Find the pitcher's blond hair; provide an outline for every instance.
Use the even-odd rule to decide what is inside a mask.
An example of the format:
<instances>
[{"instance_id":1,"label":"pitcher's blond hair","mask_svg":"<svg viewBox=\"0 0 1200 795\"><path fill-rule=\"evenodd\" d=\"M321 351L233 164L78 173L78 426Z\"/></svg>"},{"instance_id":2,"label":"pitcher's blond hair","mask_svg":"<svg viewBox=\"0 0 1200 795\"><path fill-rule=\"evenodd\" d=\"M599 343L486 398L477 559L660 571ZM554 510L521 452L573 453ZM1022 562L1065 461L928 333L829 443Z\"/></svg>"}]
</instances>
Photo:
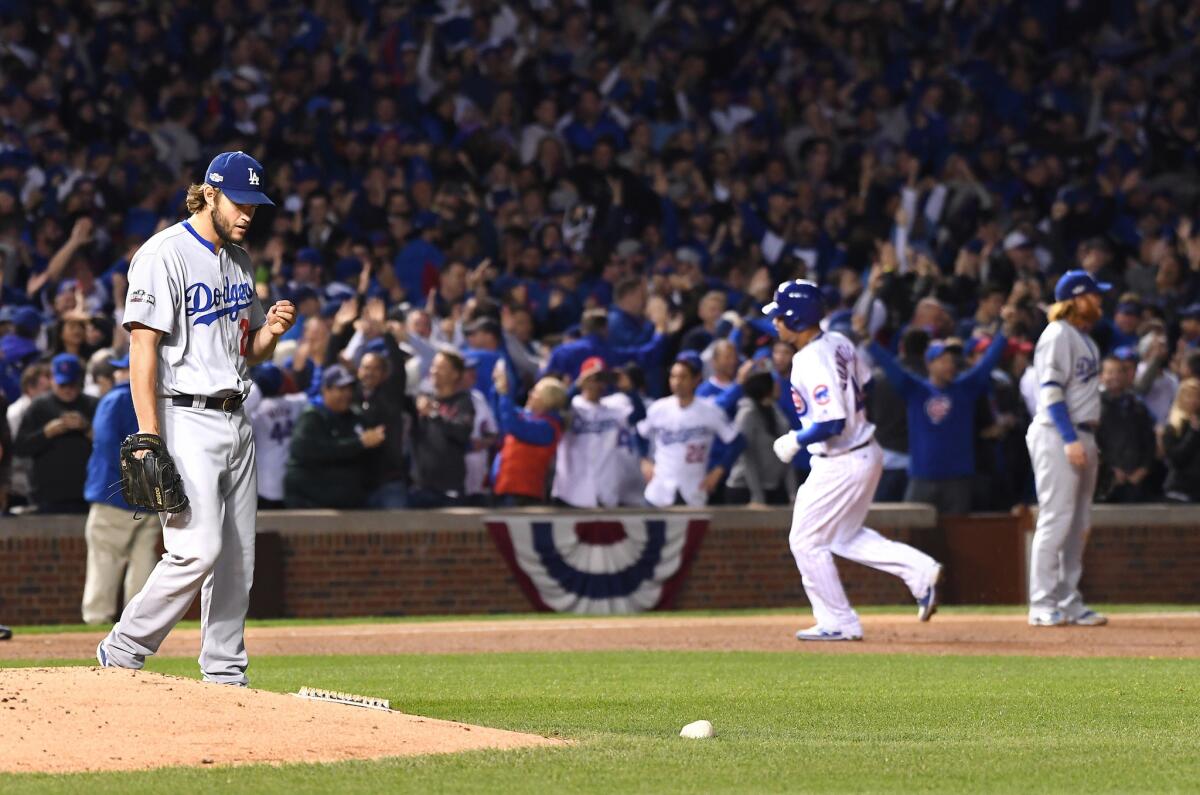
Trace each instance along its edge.
<instances>
[{"instance_id":1,"label":"pitcher's blond hair","mask_svg":"<svg viewBox=\"0 0 1200 795\"><path fill-rule=\"evenodd\" d=\"M1073 299L1066 300L1057 302L1051 305L1047 311L1047 317L1050 322L1061 320L1069 321L1076 315L1075 303Z\"/></svg>"}]
</instances>

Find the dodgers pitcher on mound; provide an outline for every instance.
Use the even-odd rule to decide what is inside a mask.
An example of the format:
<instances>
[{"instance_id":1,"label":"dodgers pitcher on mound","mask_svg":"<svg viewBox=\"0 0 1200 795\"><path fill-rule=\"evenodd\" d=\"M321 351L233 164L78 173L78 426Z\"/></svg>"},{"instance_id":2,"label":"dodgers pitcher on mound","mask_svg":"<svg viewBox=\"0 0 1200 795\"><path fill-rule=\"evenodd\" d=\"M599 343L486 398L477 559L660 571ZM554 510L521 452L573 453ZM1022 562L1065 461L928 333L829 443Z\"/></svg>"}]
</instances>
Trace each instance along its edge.
<instances>
[{"instance_id":1,"label":"dodgers pitcher on mound","mask_svg":"<svg viewBox=\"0 0 1200 795\"><path fill-rule=\"evenodd\" d=\"M244 152L218 154L209 166L202 184L190 186L186 202L191 217L152 236L136 253L130 264L124 325L130 332L130 383L140 433L160 436L175 462L190 504L179 513L161 513L166 552L96 652L101 666L141 669L201 591L201 668L205 681L246 686L247 655L243 638L254 564L257 495L255 452L251 423L241 406L251 384L247 368L270 357L278 340L293 324L296 311L289 301L278 302L265 314L257 297L250 258L241 246L258 205L274 203L263 193L263 166Z\"/></svg>"},{"instance_id":2,"label":"dodgers pitcher on mound","mask_svg":"<svg viewBox=\"0 0 1200 795\"><path fill-rule=\"evenodd\" d=\"M1099 283L1083 269L1065 272L1055 286L1055 302L1047 312L1049 322L1037 342L1033 365L1039 386L1037 411L1026 437L1035 477L1039 511L1032 547L1029 578L1030 600L1029 625L1040 627L1066 625L1101 626L1108 619L1087 607L1078 588L1082 573L1082 560L1091 518L1091 504L1097 481L1099 457L1094 435L1100 418L1099 349L1088 333L1103 314L1101 296L1111 285Z\"/></svg>"},{"instance_id":3,"label":"dodgers pitcher on mound","mask_svg":"<svg viewBox=\"0 0 1200 795\"><path fill-rule=\"evenodd\" d=\"M803 429L782 435L774 443L775 454L788 464L805 444L812 455L811 474L798 490L789 542L817 622L814 627L797 632L798 641L855 641L863 639L862 627L844 592L832 555L837 555L902 578L918 603L918 620L927 621L936 609L936 589L943 567L920 550L888 539L863 525L882 472L882 450L874 439L874 426L865 417L863 388L870 377L870 370L859 358L854 344L842 334L822 331L819 324L824 315L823 297L817 285L804 280L783 282L762 312L772 319L781 339L797 347L791 371L792 398Z\"/></svg>"}]
</instances>

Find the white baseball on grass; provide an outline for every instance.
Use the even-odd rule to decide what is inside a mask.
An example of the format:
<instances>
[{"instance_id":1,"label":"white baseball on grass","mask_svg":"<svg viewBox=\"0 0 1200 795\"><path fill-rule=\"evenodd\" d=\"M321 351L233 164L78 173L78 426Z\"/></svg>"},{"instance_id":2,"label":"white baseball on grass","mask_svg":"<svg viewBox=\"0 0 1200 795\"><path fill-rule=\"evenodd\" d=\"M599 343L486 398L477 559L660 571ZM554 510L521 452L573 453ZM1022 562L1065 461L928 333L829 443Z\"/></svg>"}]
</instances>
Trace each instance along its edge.
<instances>
[{"instance_id":1,"label":"white baseball on grass","mask_svg":"<svg viewBox=\"0 0 1200 795\"><path fill-rule=\"evenodd\" d=\"M712 723L707 720L698 720L684 726L679 735L684 738L695 739L705 739L714 737L714 731Z\"/></svg>"}]
</instances>

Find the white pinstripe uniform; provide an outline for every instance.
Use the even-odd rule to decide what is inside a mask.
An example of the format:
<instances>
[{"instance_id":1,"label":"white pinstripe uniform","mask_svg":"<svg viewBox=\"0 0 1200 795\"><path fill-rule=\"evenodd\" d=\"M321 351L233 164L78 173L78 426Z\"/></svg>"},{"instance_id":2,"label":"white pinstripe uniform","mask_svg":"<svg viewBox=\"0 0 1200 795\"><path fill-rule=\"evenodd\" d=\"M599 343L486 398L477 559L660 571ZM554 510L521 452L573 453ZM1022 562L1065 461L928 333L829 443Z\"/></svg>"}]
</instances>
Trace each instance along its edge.
<instances>
[{"instance_id":1,"label":"white pinstripe uniform","mask_svg":"<svg viewBox=\"0 0 1200 795\"><path fill-rule=\"evenodd\" d=\"M874 440L874 427L865 416L862 389L871 374L850 340L836 332L826 332L812 340L794 356L791 372L792 397L804 428L820 422L843 420L846 426L839 435L807 447L813 455L811 473L797 493L789 544L819 627L853 637L862 637L862 627L847 598L833 559L833 554L902 578L916 599L921 597L930 587L940 568L933 558L905 544L888 539L863 525L882 472L882 450Z\"/></svg>"}]
</instances>

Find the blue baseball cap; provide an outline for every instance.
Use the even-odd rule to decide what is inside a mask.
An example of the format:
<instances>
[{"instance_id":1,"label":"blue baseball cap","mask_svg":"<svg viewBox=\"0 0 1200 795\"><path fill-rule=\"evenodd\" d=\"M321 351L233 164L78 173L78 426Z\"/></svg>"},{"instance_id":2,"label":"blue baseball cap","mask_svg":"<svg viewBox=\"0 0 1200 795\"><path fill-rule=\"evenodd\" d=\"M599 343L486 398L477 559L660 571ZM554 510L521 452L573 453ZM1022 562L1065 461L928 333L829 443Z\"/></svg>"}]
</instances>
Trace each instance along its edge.
<instances>
[{"instance_id":1,"label":"blue baseball cap","mask_svg":"<svg viewBox=\"0 0 1200 795\"><path fill-rule=\"evenodd\" d=\"M355 383L355 377L351 374L347 368L339 364L335 364L325 369L322 376L321 385L322 389L335 388L340 388L350 386Z\"/></svg>"},{"instance_id":2,"label":"blue baseball cap","mask_svg":"<svg viewBox=\"0 0 1200 795\"><path fill-rule=\"evenodd\" d=\"M1130 301L1119 303L1116 308L1116 312L1119 314L1123 314L1140 315L1142 309L1140 303Z\"/></svg>"},{"instance_id":3,"label":"blue baseball cap","mask_svg":"<svg viewBox=\"0 0 1200 795\"><path fill-rule=\"evenodd\" d=\"M210 163L205 174L205 182L213 187L218 188L237 204L266 205L275 205L261 189L265 173L263 167L257 160L241 151L219 153Z\"/></svg>"},{"instance_id":4,"label":"blue baseball cap","mask_svg":"<svg viewBox=\"0 0 1200 795\"><path fill-rule=\"evenodd\" d=\"M43 322L42 315L34 308L27 306L23 306L15 309L12 318L12 322L17 328L32 331L39 329Z\"/></svg>"},{"instance_id":5,"label":"blue baseball cap","mask_svg":"<svg viewBox=\"0 0 1200 795\"><path fill-rule=\"evenodd\" d=\"M322 264L322 258L320 253L316 248L308 247L299 249L294 260L298 263L306 263L320 265Z\"/></svg>"},{"instance_id":6,"label":"blue baseball cap","mask_svg":"<svg viewBox=\"0 0 1200 795\"><path fill-rule=\"evenodd\" d=\"M698 353L694 351L683 351L678 354L675 359L675 363L682 364L688 368L694 374L699 374L703 369L702 359Z\"/></svg>"},{"instance_id":7,"label":"blue baseball cap","mask_svg":"<svg viewBox=\"0 0 1200 795\"><path fill-rule=\"evenodd\" d=\"M1112 352L1112 357L1125 362L1137 362L1139 358L1136 348L1130 345L1116 347Z\"/></svg>"},{"instance_id":8,"label":"blue baseball cap","mask_svg":"<svg viewBox=\"0 0 1200 795\"><path fill-rule=\"evenodd\" d=\"M54 382L59 385L78 383L83 379L84 370L80 359L72 353L61 353L51 359L51 366Z\"/></svg>"},{"instance_id":9,"label":"blue baseball cap","mask_svg":"<svg viewBox=\"0 0 1200 795\"><path fill-rule=\"evenodd\" d=\"M1098 282L1086 271L1077 269L1065 272L1057 282L1054 293L1056 301L1063 301L1086 294L1101 294L1111 289L1111 284Z\"/></svg>"},{"instance_id":10,"label":"blue baseball cap","mask_svg":"<svg viewBox=\"0 0 1200 795\"><path fill-rule=\"evenodd\" d=\"M944 354L962 353L962 347L960 343L944 340L939 340L931 343L927 348L925 354L925 359L926 363L930 363Z\"/></svg>"},{"instance_id":11,"label":"blue baseball cap","mask_svg":"<svg viewBox=\"0 0 1200 795\"><path fill-rule=\"evenodd\" d=\"M283 384L283 371L272 362L264 362L251 370L252 379L265 397L273 397L279 394Z\"/></svg>"},{"instance_id":12,"label":"blue baseball cap","mask_svg":"<svg viewBox=\"0 0 1200 795\"><path fill-rule=\"evenodd\" d=\"M129 369L130 364L128 352L120 357L109 358L108 364L116 369Z\"/></svg>"},{"instance_id":13,"label":"blue baseball cap","mask_svg":"<svg viewBox=\"0 0 1200 795\"><path fill-rule=\"evenodd\" d=\"M363 266L362 261L356 257L351 256L342 258L335 264L334 271L334 278L338 281L349 281L360 276Z\"/></svg>"}]
</instances>

